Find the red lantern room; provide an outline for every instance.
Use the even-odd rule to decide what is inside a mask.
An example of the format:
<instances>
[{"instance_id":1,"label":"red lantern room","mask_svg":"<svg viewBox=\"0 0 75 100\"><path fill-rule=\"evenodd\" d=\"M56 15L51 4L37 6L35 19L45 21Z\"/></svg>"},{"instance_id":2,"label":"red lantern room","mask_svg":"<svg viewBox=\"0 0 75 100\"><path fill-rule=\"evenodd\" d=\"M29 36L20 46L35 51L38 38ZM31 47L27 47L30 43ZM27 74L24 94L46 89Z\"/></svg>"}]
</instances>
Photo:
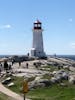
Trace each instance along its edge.
<instances>
[{"instance_id":1,"label":"red lantern room","mask_svg":"<svg viewBox=\"0 0 75 100\"><path fill-rule=\"evenodd\" d=\"M42 24L41 26L42 23L38 20L34 22L34 29L42 29Z\"/></svg>"}]
</instances>

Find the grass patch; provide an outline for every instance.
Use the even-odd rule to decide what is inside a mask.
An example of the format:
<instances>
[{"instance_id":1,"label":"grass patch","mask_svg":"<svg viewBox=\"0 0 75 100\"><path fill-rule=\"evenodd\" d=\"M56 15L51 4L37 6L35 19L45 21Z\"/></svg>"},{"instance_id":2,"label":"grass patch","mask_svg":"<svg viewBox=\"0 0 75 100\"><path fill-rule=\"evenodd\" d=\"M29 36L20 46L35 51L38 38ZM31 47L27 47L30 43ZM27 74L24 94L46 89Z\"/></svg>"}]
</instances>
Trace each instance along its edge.
<instances>
[{"instance_id":1,"label":"grass patch","mask_svg":"<svg viewBox=\"0 0 75 100\"><path fill-rule=\"evenodd\" d=\"M57 66L53 66L47 65L49 66L43 66L43 68L50 68L50 72L55 71L53 70L58 70L58 67Z\"/></svg>"},{"instance_id":2,"label":"grass patch","mask_svg":"<svg viewBox=\"0 0 75 100\"><path fill-rule=\"evenodd\" d=\"M49 87L41 88L39 88L29 91L26 96L29 98L31 98L33 100L75 100L75 85L71 85L69 84L65 81L63 82L69 85L65 86L61 86L58 84L54 84ZM8 89L14 90L13 91L18 93L21 94L22 94L21 88L22 86L23 81L23 77L13 77L13 82L16 84ZM45 78L49 76L44 76ZM33 78L29 79L32 80L33 80ZM0 100L4 100L5 99L0 99ZM8 98L7 100L9 100Z\"/></svg>"},{"instance_id":3,"label":"grass patch","mask_svg":"<svg viewBox=\"0 0 75 100\"><path fill-rule=\"evenodd\" d=\"M64 88L60 86L56 85L51 86L53 87L46 88L42 88L38 89L40 88L30 91L27 95L31 98L33 99L31 100L74 100L75 96L75 86L64 87Z\"/></svg>"},{"instance_id":4,"label":"grass patch","mask_svg":"<svg viewBox=\"0 0 75 100\"><path fill-rule=\"evenodd\" d=\"M43 75L42 79L51 79L51 76L47 74Z\"/></svg>"},{"instance_id":5,"label":"grass patch","mask_svg":"<svg viewBox=\"0 0 75 100\"><path fill-rule=\"evenodd\" d=\"M22 90L23 79L24 81L23 77L16 77L12 76L11 79L12 77L12 81L15 85L11 87L9 87L5 85L6 87L19 94L21 94Z\"/></svg>"},{"instance_id":6,"label":"grass patch","mask_svg":"<svg viewBox=\"0 0 75 100\"><path fill-rule=\"evenodd\" d=\"M10 97L0 92L0 100L15 100Z\"/></svg>"},{"instance_id":7,"label":"grass patch","mask_svg":"<svg viewBox=\"0 0 75 100\"><path fill-rule=\"evenodd\" d=\"M20 94L22 93L22 89L24 78L25 77L21 77L11 76L12 81L15 85L11 87L9 87L5 85L6 87L19 94ZM28 82L34 80L34 77L32 77L28 79Z\"/></svg>"}]
</instances>

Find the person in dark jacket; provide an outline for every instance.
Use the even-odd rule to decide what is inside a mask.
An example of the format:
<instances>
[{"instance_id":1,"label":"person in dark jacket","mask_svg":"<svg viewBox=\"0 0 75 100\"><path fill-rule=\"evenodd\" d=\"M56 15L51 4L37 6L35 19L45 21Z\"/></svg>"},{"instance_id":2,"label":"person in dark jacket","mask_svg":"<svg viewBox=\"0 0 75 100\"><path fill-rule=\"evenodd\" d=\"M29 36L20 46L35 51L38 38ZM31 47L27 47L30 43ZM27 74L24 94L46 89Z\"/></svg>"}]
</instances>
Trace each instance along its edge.
<instances>
[{"instance_id":1,"label":"person in dark jacket","mask_svg":"<svg viewBox=\"0 0 75 100\"><path fill-rule=\"evenodd\" d=\"M8 68L8 64L6 60L4 63L4 68L6 71L7 73Z\"/></svg>"}]
</instances>

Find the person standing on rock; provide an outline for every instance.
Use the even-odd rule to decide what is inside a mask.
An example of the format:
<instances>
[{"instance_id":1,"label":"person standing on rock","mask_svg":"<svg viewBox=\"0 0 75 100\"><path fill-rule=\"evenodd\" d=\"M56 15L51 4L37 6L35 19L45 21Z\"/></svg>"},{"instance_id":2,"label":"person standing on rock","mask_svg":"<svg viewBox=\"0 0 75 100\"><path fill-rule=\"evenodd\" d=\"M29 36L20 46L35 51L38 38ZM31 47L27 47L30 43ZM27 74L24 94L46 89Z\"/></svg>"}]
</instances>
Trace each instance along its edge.
<instances>
[{"instance_id":1,"label":"person standing on rock","mask_svg":"<svg viewBox=\"0 0 75 100\"><path fill-rule=\"evenodd\" d=\"M21 66L21 61L17 62L19 63L19 66Z\"/></svg>"},{"instance_id":2,"label":"person standing on rock","mask_svg":"<svg viewBox=\"0 0 75 100\"><path fill-rule=\"evenodd\" d=\"M8 64L6 60L4 63L4 69L6 70L6 74L8 69Z\"/></svg>"},{"instance_id":3,"label":"person standing on rock","mask_svg":"<svg viewBox=\"0 0 75 100\"><path fill-rule=\"evenodd\" d=\"M26 63L26 67L28 70L28 63Z\"/></svg>"}]
</instances>

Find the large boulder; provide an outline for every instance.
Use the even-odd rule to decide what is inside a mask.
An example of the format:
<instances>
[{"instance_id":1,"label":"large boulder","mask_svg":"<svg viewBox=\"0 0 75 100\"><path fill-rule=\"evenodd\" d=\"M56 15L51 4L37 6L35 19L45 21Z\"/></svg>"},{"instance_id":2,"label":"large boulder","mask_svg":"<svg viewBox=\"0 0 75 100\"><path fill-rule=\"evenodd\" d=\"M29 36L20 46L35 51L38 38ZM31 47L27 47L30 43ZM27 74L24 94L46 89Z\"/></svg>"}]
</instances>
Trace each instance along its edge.
<instances>
[{"instance_id":1,"label":"large boulder","mask_svg":"<svg viewBox=\"0 0 75 100\"><path fill-rule=\"evenodd\" d=\"M51 85L51 81L47 79L41 79L40 78L39 83L44 83L45 85L45 87L49 87Z\"/></svg>"},{"instance_id":2,"label":"large boulder","mask_svg":"<svg viewBox=\"0 0 75 100\"><path fill-rule=\"evenodd\" d=\"M10 83L12 79L10 78L12 77L9 77L2 81L2 84L6 84L6 85Z\"/></svg>"},{"instance_id":3,"label":"large boulder","mask_svg":"<svg viewBox=\"0 0 75 100\"><path fill-rule=\"evenodd\" d=\"M75 76L71 75L73 76L69 76L69 83L71 84L75 84Z\"/></svg>"},{"instance_id":4,"label":"large boulder","mask_svg":"<svg viewBox=\"0 0 75 100\"><path fill-rule=\"evenodd\" d=\"M40 80L35 80L31 82L29 82L29 87L31 90L31 88L44 87L49 87L51 85L51 81L47 79L38 79Z\"/></svg>"},{"instance_id":5,"label":"large boulder","mask_svg":"<svg viewBox=\"0 0 75 100\"><path fill-rule=\"evenodd\" d=\"M53 71L52 75L53 73L53 75L57 74L57 71Z\"/></svg>"},{"instance_id":6,"label":"large boulder","mask_svg":"<svg viewBox=\"0 0 75 100\"><path fill-rule=\"evenodd\" d=\"M28 87L29 85L29 89L33 89L39 87L45 87L45 84L43 83L41 83L33 81L31 82L29 82Z\"/></svg>"},{"instance_id":7,"label":"large boulder","mask_svg":"<svg viewBox=\"0 0 75 100\"><path fill-rule=\"evenodd\" d=\"M12 82L10 83L6 86L11 87L15 85L13 82Z\"/></svg>"},{"instance_id":8,"label":"large boulder","mask_svg":"<svg viewBox=\"0 0 75 100\"><path fill-rule=\"evenodd\" d=\"M57 79L55 77L51 77L50 81L53 83L56 83L57 81Z\"/></svg>"},{"instance_id":9,"label":"large boulder","mask_svg":"<svg viewBox=\"0 0 75 100\"><path fill-rule=\"evenodd\" d=\"M67 75L69 74L65 72L62 74L62 78L66 80L68 80L69 75Z\"/></svg>"},{"instance_id":10,"label":"large boulder","mask_svg":"<svg viewBox=\"0 0 75 100\"><path fill-rule=\"evenodd\" d=\"M34 81L39 81L41 78L42 77L37 76Z\"/></svg>"}]
</instances>

